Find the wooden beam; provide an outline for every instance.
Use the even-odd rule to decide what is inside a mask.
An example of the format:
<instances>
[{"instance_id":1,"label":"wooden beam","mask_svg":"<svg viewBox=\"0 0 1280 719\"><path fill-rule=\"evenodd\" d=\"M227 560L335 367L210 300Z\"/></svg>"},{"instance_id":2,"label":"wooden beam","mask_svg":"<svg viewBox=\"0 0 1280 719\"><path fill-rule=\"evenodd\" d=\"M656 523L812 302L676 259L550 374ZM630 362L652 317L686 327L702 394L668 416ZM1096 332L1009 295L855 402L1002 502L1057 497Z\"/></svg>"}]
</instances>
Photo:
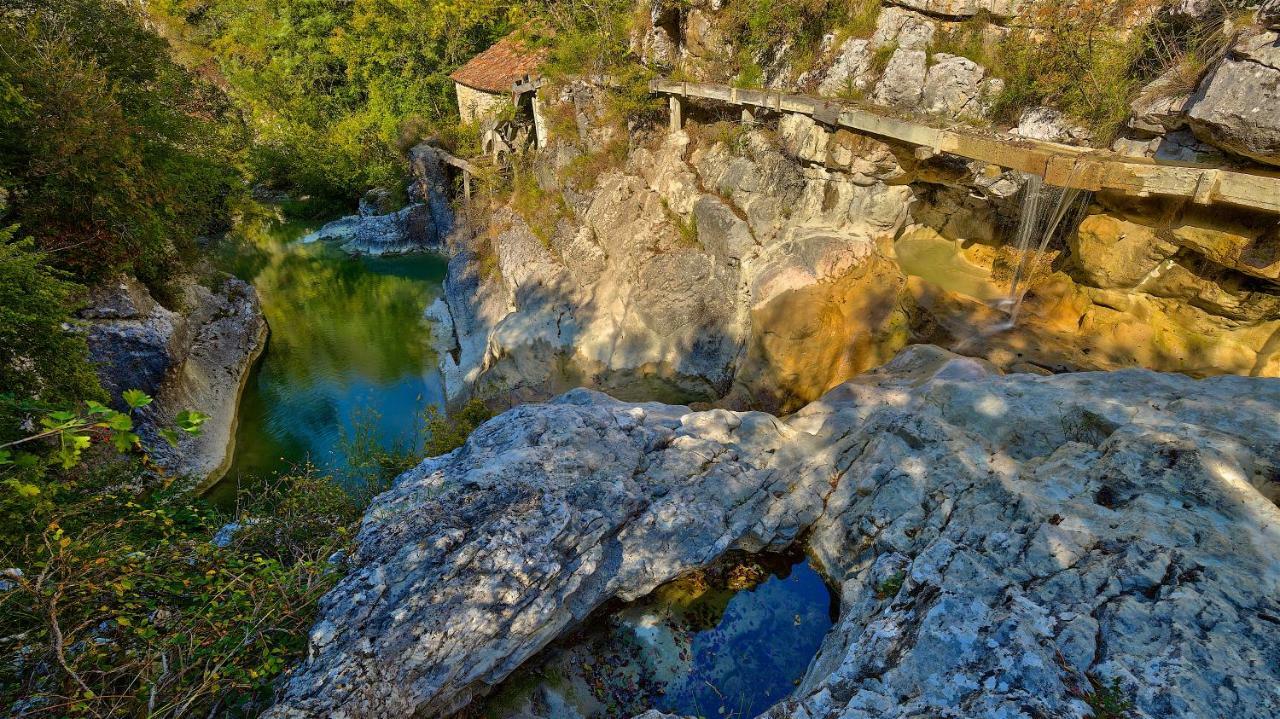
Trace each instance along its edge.
<instances>
[{"instance_id":1,"label":"wooden beam","mask_svg":"<svg viewBox=\"0 0 1280 719\"><path fill-rule=\"evenodd\" d=\"M1242 172L1160 160L1129 157L1111 151L1086 148L1013 136L1008 134L936 128L920 122L899 118L871 109L840 104L824 98L703 83L676 82L659 78L650 83L651 93L669 96L673 131L682 127L682 100L687 97L726 103L743 108L744 118L756 108L806 115L827 126L846 128L869 135L926 148L1044 177L1049 184L1093 191L1106 190L1141 196L1159 195L1189 198L1201 205L1224 203L1280 215L1280 172Z\"/></svg>"}]
</instances>

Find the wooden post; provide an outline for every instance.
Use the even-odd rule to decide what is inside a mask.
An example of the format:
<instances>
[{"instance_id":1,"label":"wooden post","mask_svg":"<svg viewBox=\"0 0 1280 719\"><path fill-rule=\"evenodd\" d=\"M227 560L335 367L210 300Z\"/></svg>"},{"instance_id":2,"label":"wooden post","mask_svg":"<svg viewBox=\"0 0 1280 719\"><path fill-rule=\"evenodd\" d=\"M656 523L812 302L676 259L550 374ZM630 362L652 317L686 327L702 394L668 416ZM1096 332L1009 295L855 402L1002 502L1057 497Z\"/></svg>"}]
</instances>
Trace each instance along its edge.
<instances>
[{"instance_id":1,"label":"wooden post","mask_svg":"<svg viewBox=\"0 0 1280 719\"><path fill-rule=\"evenodd\" d=\"M682 100L677 96L673 95L669 97L670 126L671 132L677 132L681 130L683 125L682 112Z\"/></svg>"},{"instance_id":2,"label":"wooden post","mask_svg":"<svg viewBox=\"0 0 1280 719\"><path fill-rule=\"evenodd\" d=\"M471 180L470 173L464 170L462 174L463 176L464 202L465 204L469 205L471 201Z\"/></svg>"},{"instance_id":3,"label":"wooden post","mask_svg":"<svg viewBox=\"0 0 1280 719\"><path fill-rule=\"evenodd\" d=\"M547 132L545 126L545 122L542 116L540 101L535 88L531 101L531 111L533 116L533 120L535 139L535 147L540 150L546 148L548 141Z\"/></svg>"}]
</instances>

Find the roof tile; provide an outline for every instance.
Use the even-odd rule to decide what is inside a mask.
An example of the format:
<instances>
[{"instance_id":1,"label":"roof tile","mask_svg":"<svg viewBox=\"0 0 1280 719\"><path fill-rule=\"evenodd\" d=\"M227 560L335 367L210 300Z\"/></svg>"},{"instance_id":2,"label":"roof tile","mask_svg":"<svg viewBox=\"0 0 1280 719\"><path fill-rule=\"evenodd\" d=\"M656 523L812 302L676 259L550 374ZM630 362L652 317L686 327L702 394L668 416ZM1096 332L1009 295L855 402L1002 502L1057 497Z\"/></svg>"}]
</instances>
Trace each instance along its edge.
<instances>
[{"instance_id":1,"label":"roof tile","mask_svg":"<svg viewBox=\"0 0 1280 719\"><path fill-rule=\"evenodd\" d=\"M491 93L510 92L513 84L526 75L535 74L545 59L547 52L543 49L530 49L513 34L504 38L474 58L450 75L454 81L472 88Z\"/></svg>"}]
</instances>

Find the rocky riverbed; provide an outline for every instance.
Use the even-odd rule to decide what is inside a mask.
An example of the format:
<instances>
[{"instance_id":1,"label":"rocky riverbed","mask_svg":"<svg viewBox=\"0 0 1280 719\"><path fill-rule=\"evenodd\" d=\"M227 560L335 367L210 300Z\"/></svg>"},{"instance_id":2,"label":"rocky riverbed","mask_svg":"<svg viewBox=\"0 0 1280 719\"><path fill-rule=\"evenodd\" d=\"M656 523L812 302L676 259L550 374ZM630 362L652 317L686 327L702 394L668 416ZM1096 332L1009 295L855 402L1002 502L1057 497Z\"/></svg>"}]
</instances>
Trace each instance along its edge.
<instances>
[{"instance_id":1,"label":"rocky riverbed","mask_svg":"<svg viewBox=\"0 0 1280 719\"><path fill-rule=\"evenodd\" d=\"M460 450L424 461L374 502L363 523L348 574L324 600L307 661L293 671L271 718L447 715L476 700L608 600L640 598L665 582L712 563L730 550L778 549L807 536L808 552L840 595L840 617L792 697L766 712L769 717L1083 717L1102 701L1115 701L1142 717L1270 717L1280 710L1280 401L1280 381L1226 376L1199 380L1141 370L1057 375L1001 374L991 363L914 345L881 369L842 384L790 417L621 402L579 389L546 404L521 405L481 426Z\"/></svg>"}]
</instances>

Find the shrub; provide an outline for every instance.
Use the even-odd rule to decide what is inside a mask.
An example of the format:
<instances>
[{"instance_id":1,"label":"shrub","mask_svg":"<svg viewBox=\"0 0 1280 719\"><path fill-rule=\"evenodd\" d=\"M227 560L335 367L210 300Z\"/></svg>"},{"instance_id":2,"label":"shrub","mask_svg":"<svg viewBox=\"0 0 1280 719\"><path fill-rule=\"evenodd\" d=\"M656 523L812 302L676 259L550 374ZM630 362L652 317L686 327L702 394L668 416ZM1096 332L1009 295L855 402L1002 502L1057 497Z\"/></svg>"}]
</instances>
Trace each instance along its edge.
<instances>
[{"instance_id":1,"label":"shrub","mask_svg":"<svg viewBox=\"0 0 1280 719\"><path fill-rule=\"evenodd\" d=\"M17 0L0 8L0 86L3 90L5 132L0 135L0 179L15 192L10 215L60 267L72 270L80 278L97 280L119 271L129 271L155 287L166 283L177 263L194 255L196 235L224 230L230 221L227 200L239 185L234 166L241 132L221 95L170 60L166 43L145 27L138 9L107 0L66 0L55 4Z\"/></svg>"},{"instance_id":2,"label":"shrub","mask_svg":"<svg viewBox=\"0 0 1280 719\"><path fill-rule=\"evenodd\" d=\"M36 251L32 240L14 240L15 227L0 228L0 389L0 442L16 439L19 432L18 423L34 410L67 403L80 398L105 400L105 396L87 360L87 346L82 336L62 330L65 318L72 305L71 299L81 288L67 280L66 275L50 267L44 254Z\"/></svg>"},{"instance_id":3,"label":"shrub","mask_svg":"<svg viewBox=\"0 0 1280 719\"><path fill-rule=\"evenodd\" d=\"M1142 31L1125 34L1117 32L1123 13L1132 9L1096 0L1077 3L1066 3L1044 0L1035 5L1032 14L1034 29L1020 29L1009 34L997 49L992 68L1005 80L1005 88L995 100L993 110L997 116L1007 121L1015 121L1023 109L1042 104L1057 107L1087 126L1099 142L1107 142L1129 112L1128 103L1144 80L1132 70L1142 51L1144 39Z\"/></svg>"},{"instance_id":4,"label":"shrub","mask_svg":"<svg viewBox=\"0 0 1280 719\"><path fill-rule=\"evenodd\" d=\"M472 432L478 427L493 416L491 412L484 403L477 399L472 399L455 413L447 415L434 407L428 409L425 416L425 427L427 438L424 448L424 456L431 457L446 454L463 445Z\"/></svg>"},{"instance_id":5,"label":"shrub","mask_svg":"<svg viewBox=\"0 0 1280 719\"><path fill-rule=\"evenodd\" d=\"M135 461L94 459L67 476L61 500L42 530L12 539L6 562L22 568L22 575L10 574L17 588L0 595L0 622L6 627L5 654L18 660L0 665L0 703L9 708L21 700L26 716L239 716L255 714L269 702L276 677L302 654L317 601L340 575L323 558L345 545L346 525L320 525L330 514L333 491L321 491L322 480L304 479L282 491L275 506L277 521L289 529L266 538L249 533L223 550L209 543L223 519L200 500L170 492L164 479L151 474Z\"/></svg>"},{"instance_id":6,"label":"shrub","mask_svg":"<svg viewBox=\"0 0 1280 719\"><path fill-rule=\"evenodd\" d=\"M943 53L967 58L984 67L991 66L993 62L985 31L993 23L990 14L985 10L961 22L941 27L936 35L930 49L930 55Z\"/></svg>"},{"instance_id":7,"label":"shrub","mask_svg":"<svg viewBox=\"0 0 1280 719\"><path fill-rule=\"evenodd\" d=\"M538 182L530 163L516 163L511 206L524 220L526 224L544 247L549 249L561 219L572 214L560 192L544 190Z\"/></svg>"}]
</instances>

